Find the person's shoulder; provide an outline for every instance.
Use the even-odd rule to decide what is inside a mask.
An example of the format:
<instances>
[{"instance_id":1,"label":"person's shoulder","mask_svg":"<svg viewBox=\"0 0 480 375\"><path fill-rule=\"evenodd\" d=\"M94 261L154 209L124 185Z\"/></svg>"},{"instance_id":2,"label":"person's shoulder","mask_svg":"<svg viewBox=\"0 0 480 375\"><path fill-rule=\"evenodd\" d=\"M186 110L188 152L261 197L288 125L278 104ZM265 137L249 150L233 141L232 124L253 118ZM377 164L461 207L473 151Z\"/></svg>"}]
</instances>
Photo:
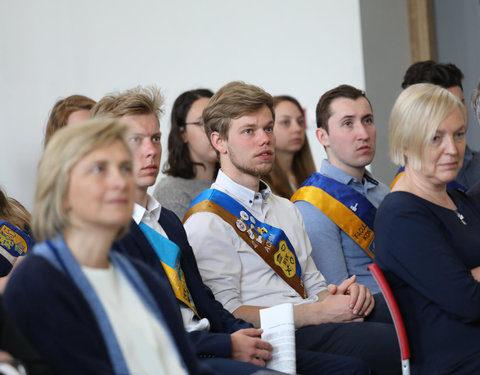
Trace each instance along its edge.
<instances>
[{"instance_id":1,"label":"person's shoulder","mask_svg":"<svg viewBox=\"0 0 480 375\"><path fill-rule=\"evenodd\" d=\"M408 192L402 191L394 191L386 195L379 207L378 212L386 212L392 214L393 212L397 213L403 211L408 211L417 208L425 206L424 200L417 196Z\"/></svg>"}]
</instances>

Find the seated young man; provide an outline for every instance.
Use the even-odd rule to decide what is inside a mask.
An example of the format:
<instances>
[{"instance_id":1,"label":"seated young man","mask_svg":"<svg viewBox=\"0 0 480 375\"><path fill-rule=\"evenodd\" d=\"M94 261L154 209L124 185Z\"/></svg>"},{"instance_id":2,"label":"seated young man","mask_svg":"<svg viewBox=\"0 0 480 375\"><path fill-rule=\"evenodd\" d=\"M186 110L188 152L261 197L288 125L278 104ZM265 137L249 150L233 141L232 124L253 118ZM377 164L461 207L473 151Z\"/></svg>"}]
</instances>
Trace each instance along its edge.
<instances>
[{"instance_id":1,"label":"seated young man","mask_svg":"<svg viewBox=\"0 0 480 375\"><path fill-rule=\"evenodd\" d=\"M237 319L215 300L212 293L203 283L197 267L196 261L181 222L173 212L163 207L151 196L147 192L147 188L154 185L160 168L161 150L159 117L163 100L158 91L139 88L116 94L107 95L96 104L92 110L92 116L107 116L119 118L129 126L127 137L133 156L133 173L136 185L135 190L135 205L129 233L117 245L117 250L145 262L155 269L158 275L169 281L177 298L185 327L201 361L222 374L241 375L252 374L262 369L271 357L272 346L259 338L262 332L243 320ZM297 367L300 372L306 374L316 374L321 371L326 374L369 374L368 367L363 362L346 358L298 350L297 355Z\"/></svg>"},{"instance_id":2,"label":"seated young man","mask_svg":"<svg viewBox=\"0 0 480 375\"><path fill-rule=\"evenodd\" d=\"M375 300L368 288L355 282L355 275L339 285L327 285L310 255L311 247L300 214L292 202L274 195L260 177L270 172L273 164L275 139L273 134L274 116L272 96L260 88L240 82L232 82L220 89L210 100L203 113L206 132L220 159L221 169L211 189L202 193L195 199L186 215L184 224L204 281L223 305L236 316L259 326L259 309L283 303L294 303L297 348L350 356L364 359L377 374L394 374L400 372L399 352L394 327L385 317L385 310L374 313ZM364 321L381 312L385 322Z\"/></svg>"},{"instance_id":3,"label":"seated young man","mask_svg":"<svg viewBox=\"0 0 480 375\"><path fill-rule=\"evenodd\" d=\"M373 277L367 269L367 265L372 264L374 257L374 235L373 226L376 210L383 199L389 192L388 187L374 179L372 175L366 170L366 166L371 163L375 155L376 131L372 109L369 101L363 92L349 85L341 85L324 93L317 104L316 116L318 129L316 133L318 141L324 146L328 159L322 161L319 173L312 174L291 198L302 215L309 238L312 244L312 256L318 268L329 283L338 284L353 275L357 275L357 281L365 285L373 292L380 292L379 288Z\"/></svg>"}]
</instances>

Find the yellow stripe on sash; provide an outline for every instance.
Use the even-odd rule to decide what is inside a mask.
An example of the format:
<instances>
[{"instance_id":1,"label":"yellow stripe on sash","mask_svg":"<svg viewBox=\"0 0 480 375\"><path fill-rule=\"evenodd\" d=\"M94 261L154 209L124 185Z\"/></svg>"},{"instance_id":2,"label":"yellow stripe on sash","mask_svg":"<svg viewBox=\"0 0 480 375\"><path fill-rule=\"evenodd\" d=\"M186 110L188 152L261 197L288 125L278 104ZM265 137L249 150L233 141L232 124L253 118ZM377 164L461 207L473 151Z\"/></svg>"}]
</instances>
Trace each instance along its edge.
<instances>
[{"instance_id":1,"label":"yellow stripe on sash","mask_svg":"<svg viewBox=\"0 0 480 375\"><path fill-rule=\"evenodd\" d=\"M161 263L166 273L171 285L177 299L181 301L191 309L196 315L200 320L200 317L198 313L191 302L191 299L189 291L185 281L185 277L183 273L183 270L179 270L181 274L180 277L178 272L167 264L160 260Z\"/></svg>"},{"instance_id":2,"label":"yellow stripe on sash","mask_svg":"<svg viewBox=\"0 0 480 375\"><path fill-rule=\"evenodd\" d=\"M406 172L403 171L399 173L398 173L395 177L391 184L390 185L390 190L392 190L395 185L403 174Z\"/></svg>"},{"instance_id":3,"label":"yellow stripe on sash","mask_svg":"<svg viewBox=\"0 0 480 375\"><path fill-rule=\"evenodd\" d=\"M374 238L374 233L359 217L343 204L320 188L312 186L304 186L297 190L291 198L292 202L302 200L312 204L326 215L349 236L374 260L374 255L369 248Z\"/></svg>"}]
</instances>

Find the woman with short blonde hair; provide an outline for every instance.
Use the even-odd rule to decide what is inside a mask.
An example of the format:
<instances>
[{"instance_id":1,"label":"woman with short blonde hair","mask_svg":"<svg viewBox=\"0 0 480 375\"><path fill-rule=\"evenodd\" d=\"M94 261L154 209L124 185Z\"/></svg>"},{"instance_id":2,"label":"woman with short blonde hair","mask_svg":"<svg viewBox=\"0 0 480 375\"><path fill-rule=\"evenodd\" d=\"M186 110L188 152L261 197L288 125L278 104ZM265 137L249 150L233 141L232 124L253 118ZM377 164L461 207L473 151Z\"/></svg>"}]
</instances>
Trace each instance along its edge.
<instances>
[{"instance_id":1,"label":"woman with short blonde hair","mask_svg":"<svg viewBox=\"0 0 480 375\"><path fill-rule=\"evenodd\" d=\"M200 373L190 344L187 340L176 301L170 286L158 278L151 269L112 250L114 241L126 231L132 215L134 200L134 183L130 151L124 139L127 126L115 119L102 118L68 126L56 132L48 144L39 165L32 226L34 237L39 241L32 252L12 274L4 295L4 304L8 313L41 355L51 363L57 373L68 374L190 374Z\"/></svg>"},{"instance_id":2,"label":"woman with short blonde hair","mask_svg":"<svg viewBox=\"0 0 480 375\"><path fill-rule=\"evenodd\" d=\"M382 270L396 298L406 326L411 352L412 374L475 374L480 372L480 302L480 209L473 200L460 190L447 190L445 185L454 180L461 167L466 144L465 135L467 128L463 106L459 99L441 87L429 84L417 84L409 87L400 94L392 110L390 122L390 152L393 161L400 165L405 165L405 173L379 207L375 221L376 261Z\"/></svg>"}]
</instances>

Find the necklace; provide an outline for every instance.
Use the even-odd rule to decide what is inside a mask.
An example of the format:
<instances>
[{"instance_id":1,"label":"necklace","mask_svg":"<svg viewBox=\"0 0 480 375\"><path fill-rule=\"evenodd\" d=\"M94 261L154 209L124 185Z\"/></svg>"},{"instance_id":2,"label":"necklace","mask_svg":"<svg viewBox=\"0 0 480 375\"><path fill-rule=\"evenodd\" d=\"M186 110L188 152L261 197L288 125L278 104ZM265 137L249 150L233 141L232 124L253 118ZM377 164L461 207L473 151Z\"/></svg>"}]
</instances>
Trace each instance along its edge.
<instances>
[{"instance_id":1,"label":"necklace","mask_svg":"<svg viewBox=\"0 0 480 375\"><path fill-rule=\"evenodd\" d=\"M464 217L461 213L456 210L455 211L455 212L457 216L462 223L463 225L467 225L467 223L464 219Z\"/></svg>"}]
</instances>

